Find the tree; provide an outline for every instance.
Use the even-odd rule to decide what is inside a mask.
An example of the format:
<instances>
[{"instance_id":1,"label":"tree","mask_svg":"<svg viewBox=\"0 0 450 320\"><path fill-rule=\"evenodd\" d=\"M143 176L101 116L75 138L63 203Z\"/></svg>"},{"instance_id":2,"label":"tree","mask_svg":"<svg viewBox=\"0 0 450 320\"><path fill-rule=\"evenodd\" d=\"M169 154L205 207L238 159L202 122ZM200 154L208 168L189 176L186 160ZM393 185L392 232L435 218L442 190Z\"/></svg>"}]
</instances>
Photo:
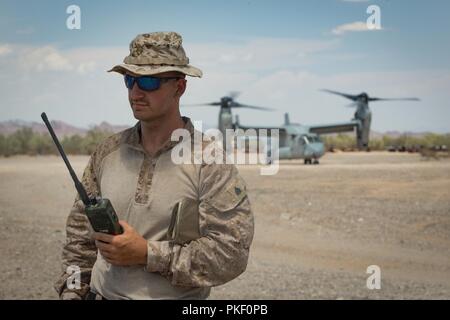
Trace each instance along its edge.
<instances>
[{"instance_id":1,"label":"tree","mask_svg":"<svg viewBox=\"0 0 450 320\"><path fill-rule=\"evenodd\" d=\"M26 128L26 127L18 130L11 135L8 140L9 140L9 144L10 150L12 155L17 154L26 154L30 151L31 143L32 138L34 133L33 132L31 128Z\"/></svg>"},{"instance_id":2,"label":"tree","mask_svg":"<svg viewBox=\"0 0 450 320\"><path fill-rule=\"evenodd\" d=\"M97 128L95 128L88 131L86 136L84 140L84 145L83 150L85 154L92 154L95 150L98 144L104 140L108 137L113 134L113 133L109 131L105 131Z\"/></svg>"},{"instance_id":3,"label":"tree","mask_svg":"<svg viewBox=\"0 0 450 320\"><path fill-rule=\"evenodd\" d=\"M37 133L33 135L33 136L30 143L30 148L27 153L30 155L36 155L57 154L57 151L58 152L49 134L37 134Z\"/></svg>"},{"instance_id":4,"label":"tree","mask_svg":"<svg viewBox=\"0 0 450 320\"><path fill-rule=\"evenodd\" d=\"M66 137L64 138L61 143L64 149L67 154L84 154L86 153L84 149L84 139L79 135L77 134L72 136Z\"/></svg>"},{"instance_id":5,"label":"tree","mask_svg":"<svg viewBox=\"0 0 450 320\"><path fill-rule=\"evenodd\" d=\"M4 156L6 152L6 137L4 135L0 134L0 156Z\"/></svg>"}]
</instances>

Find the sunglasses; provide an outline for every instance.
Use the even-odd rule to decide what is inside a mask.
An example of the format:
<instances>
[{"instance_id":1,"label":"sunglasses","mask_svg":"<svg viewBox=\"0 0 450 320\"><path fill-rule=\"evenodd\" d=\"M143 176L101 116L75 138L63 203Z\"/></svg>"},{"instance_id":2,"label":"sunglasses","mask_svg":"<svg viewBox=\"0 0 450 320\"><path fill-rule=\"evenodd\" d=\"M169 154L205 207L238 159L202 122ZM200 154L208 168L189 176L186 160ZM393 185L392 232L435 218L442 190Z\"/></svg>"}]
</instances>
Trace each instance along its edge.
<instances>
[{"instance_id":1,"label":"sunglasses","mask_svg":"<svg viewBox=\"0 0 450 320\"><path fill-rule=\"evenodd\" d=\"M164 77L160 78L156 77L148 76L135 77L128 74L127 73L124 77L126 87L131 90L133 88L135 81L140 89L146 91L153 91L159 89L161 85L161 83L171 80L176 79L182 79L179 77Z\"/></svg>"}]
</instances>

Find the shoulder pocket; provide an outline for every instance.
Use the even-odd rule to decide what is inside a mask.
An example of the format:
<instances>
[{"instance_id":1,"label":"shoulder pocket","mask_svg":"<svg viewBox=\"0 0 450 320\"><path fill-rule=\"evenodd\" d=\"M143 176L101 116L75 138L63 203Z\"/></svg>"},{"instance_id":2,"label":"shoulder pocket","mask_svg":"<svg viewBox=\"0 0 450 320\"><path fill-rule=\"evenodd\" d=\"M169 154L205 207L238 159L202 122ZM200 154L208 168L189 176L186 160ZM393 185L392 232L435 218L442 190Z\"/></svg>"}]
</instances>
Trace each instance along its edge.
<instances>
[{"instance_id":1,"label":"shoulder pocket","mask_svg":"<svg viewBox=\"0 0 450 320\"><path fill-rule=\"evenodd\" d=\"M246 185L243 179L239 176L234 176L231 180L225 187L223 191L219 191L215 196L208 199L205 201L216 209L222 212L228 211L234 209L244 198L247 193L246 189Z\"/></svg>"},{"instance_id":2,"label":"shoulder pocket","mask_svg":"<svg viewBox=\"0 0 450 320\"><path fill-rule=\"evenodd\" d=\"M171 221L169 228L167 232L167 239L173 241L178 244L183 244L199 238L201 237L199 226L199 201L192 199L188 198L184 198L173 207Z\"/></svg>"}]
</instances>

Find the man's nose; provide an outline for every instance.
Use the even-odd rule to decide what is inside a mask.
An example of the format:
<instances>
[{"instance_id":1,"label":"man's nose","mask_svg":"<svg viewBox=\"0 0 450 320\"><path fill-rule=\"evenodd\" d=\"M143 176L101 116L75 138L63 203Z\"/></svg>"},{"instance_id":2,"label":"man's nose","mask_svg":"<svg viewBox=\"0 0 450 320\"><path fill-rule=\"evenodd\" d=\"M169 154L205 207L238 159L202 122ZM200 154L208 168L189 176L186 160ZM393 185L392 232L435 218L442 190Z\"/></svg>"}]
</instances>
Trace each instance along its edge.
<instances>
[{"instance_id":1,"label":"man's nose","mask_svg":"<svg viewBox=\"0 0 450 320\"><path fill-rule=\"evenodd\" d=\"M130 89L129 90L129 95L132 100L137 100L145 96L144 92L138 87L137 83L134 83L132 88Z\"/></svg>"}]
</instances>

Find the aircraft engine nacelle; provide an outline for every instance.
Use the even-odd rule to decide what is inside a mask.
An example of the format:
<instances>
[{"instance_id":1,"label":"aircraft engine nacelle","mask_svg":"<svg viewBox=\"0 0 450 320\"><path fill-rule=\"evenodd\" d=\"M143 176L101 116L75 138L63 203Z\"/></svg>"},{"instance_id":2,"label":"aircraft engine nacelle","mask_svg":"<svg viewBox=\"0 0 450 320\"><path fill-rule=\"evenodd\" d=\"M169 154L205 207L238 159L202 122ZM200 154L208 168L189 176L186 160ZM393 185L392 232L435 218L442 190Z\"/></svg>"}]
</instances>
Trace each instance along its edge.
<instances>
[{"instance_id":1,"label":"aircraft engine nacelle","mask_svg":"<svg viewBox=\"0 0 450 320\"><path fill-rule=\"evenodd\" d=\"M366 113L364 118L359 118L358 120L360 121L360 125L357 129L357 148L361 150L367 150L369 147L369 140L371 121L371 113L370 111Z\"/></svg>"}]
</instances>

